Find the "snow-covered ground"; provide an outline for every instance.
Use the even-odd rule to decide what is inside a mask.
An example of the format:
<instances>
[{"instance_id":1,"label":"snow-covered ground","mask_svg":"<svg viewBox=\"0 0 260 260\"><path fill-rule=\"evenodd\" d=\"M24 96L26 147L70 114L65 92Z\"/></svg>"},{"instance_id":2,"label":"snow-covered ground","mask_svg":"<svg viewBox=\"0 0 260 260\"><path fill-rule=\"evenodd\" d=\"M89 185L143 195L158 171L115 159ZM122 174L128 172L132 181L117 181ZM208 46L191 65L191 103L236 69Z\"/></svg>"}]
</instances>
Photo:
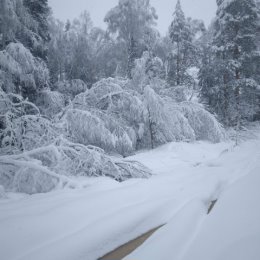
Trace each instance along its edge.
<instances>
[{"instance_id":1,"label":"snow-covered ground","mask_svg":"<svg viewBox=\"0 0 260 260\"><path fill-rule=\"evenodd\" d=\"M31 196L18 196L14 194L7 194L10 198L0 200L0 259L7 260L47 260L76 260L80 259L89 260L95 260L99 257L155 227L167 223L163 228L158 231L130 256L125 259L163 260L174 259L192 260L214 259L229 260L248 259L252 260L260 259L259 245L260 241L260 176L260 135L257 139L247 141L236 147L230 142L218 144L211 144L206 142L186 143L173 143L165 145L153 151L143 152L130 158L141 162L153 170L154 176L149 179L133 179L122 183L118 183L108 178L103 178L83 180L89 185L86 189L66 190L60 190L46 194L39 194ZM206 214L211 201L218 198L219 200L210 215Z\"/></svg>"}]
</instances>

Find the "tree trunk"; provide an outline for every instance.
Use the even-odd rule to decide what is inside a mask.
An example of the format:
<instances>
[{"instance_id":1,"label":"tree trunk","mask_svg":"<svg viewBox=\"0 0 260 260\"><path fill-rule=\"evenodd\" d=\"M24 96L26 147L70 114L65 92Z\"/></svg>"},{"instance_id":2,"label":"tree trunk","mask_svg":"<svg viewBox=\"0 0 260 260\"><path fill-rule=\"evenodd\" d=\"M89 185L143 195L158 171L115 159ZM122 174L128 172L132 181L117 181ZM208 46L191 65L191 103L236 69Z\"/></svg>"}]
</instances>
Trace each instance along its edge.
<instances>
[{"instance_id":1,"label":"tree trunk","mask_svg":"<svg viewBox=\"0 0 260 260\"><path fill-rule=\"evenodd\" d=\"M176 73L177 71L176 76L177 76L176 79L177 86L180 85L180 53L179 40L177 43L177 69Z\"/></svg>"}]
</instances>

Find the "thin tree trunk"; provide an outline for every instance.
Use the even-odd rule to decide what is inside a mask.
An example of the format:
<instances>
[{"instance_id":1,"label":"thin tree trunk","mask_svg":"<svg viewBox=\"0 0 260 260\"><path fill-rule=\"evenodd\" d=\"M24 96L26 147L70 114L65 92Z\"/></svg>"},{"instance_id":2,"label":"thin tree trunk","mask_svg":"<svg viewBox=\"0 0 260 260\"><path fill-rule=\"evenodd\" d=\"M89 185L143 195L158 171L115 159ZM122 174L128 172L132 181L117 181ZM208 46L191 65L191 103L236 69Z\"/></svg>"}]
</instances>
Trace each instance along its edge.
<instances>
[{"instance_id":1,"label":"thin tree trunk","mask_svg":"<svg viewBox=\"0 0 260 260\"><path fill-rule=\"evenodd\" d=\"M177 85L180 85L180 53L179 40L177 43L177 76L176 74L177 78Z\"/></svg>"}]
</instances>

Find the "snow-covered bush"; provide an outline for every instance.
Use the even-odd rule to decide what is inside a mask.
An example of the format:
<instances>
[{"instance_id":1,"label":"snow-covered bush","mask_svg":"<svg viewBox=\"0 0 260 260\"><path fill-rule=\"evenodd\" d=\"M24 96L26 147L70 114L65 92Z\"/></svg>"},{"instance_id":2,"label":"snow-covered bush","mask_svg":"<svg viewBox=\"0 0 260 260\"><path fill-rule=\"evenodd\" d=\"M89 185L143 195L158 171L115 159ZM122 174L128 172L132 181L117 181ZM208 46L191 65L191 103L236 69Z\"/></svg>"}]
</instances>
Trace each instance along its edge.
<instances>
[{"instance_id":1,"label":"snow-covered bush","mask_svg":"<svg viewBox=\"0 0 260 260\"><path fill-rule=\"evenodd\" d=\"M96 147L72 143L64 139L58 139L55 143L18 155L4 156L0 156L0 183L5 187L6 191L13 191L22 192L30 194L48 192L57 187L72 187L70 188L80 187L80 182L76 182L71 179L71 176L86 176L90 177L107 176L119 181L123 181L130 178L147 178L152 174L146 167L136 162L132 162L124 161L119 159L113 160L109 157L105 155L104 151Z\"/></svg>"},{"instance_id":2,"label":"snow-covered bush","mask_svg":"<svg viewBox=\"0 0 260 260\"><path fill-rule=\"evenodd\" d=\"M141 97L137 92L125 89L124 90L121 86L125 83L118 80L107 79L109 80L102 80L94 85L93 88L86 92L79 95L73 100L73 104L74 108L82 110L88 110L88 111L92 108L103 111L105 113L118 120L119 119L124 120L127 125L131 127L137 127L138 129L140 123L144 122L145 112L145 107L141 99Z\"/></svg>"},{"instance_id":3,"label":"snow-covered bush","mask_svg":"<svg viewBox=\"0 0 260 260\"><path fill-rule=\"evenodd\" d=\"M5 71L10 73L11 75L18 76L22 73L22 69L19 63L12 57L10 53L9 53L5 50L1 51L0 52L0 67L2 71Z\"/></svg>"},{"instance_id":4,"label":"snow-covered bush","mask_svg":"<svg viewBox=\"0 0 260 260\"><path fill-rule=\"evenodd\" d=\"M144 52L143 56L139 59L136 59L135 62L135 66L131 73L132 75L132 79L129 85L129 87L137 91L142 94L146 86L149 85L149 78L146 72L146 64L149 57L149 53L148 52Z\"/></svg>"},{"instance_id":5,"label":"snow-covered bush","mask_svg":"<svg viewBox=\"0 0 260 260\"><path fill-rule=\"evenodd\" d=\"M51 143L57 136L56 130L53 124L47 119L41 116L38 108L34 104L23 99L21 96L9 93L9 94L4 93L0 88L0 107L1 111L0 120L0 153L3 154L17 153L23 151L30 150Z\"/></svg>"},{"instance_id":6,"label":"snow-covered bush","mask_svg":"<svg viewBox=\"0 0 260 260\"><path fill-rule=\"evenodd\" d=\"M8 78L9 83L17 88L11 90L14 92L23 94L23 96L33 99L36 97L32 96L36 93L36 91L41 89L48 85L49 77L49 72L47 67L45 63L40 59L33 56L29 50L24 47L21 43L10 43L6 48L6 49L0 52L0 70L1 82ZM10 88L6 87L2 83L4 91L10 91Z\"/></svg>"},{"instance_id":7,"label":"snow-covered bush","mask_svg":"<svg viewBox=\"0 0 260 260\"><path fill-rule=\"evenodd\" d=\"M174 140L174 136L172 134L171 125L167 117L167 113L166 113L163 101L155 92L155 91L148 86L144 89L144 101L146 105L148 113L148 126L151 142L151 147L153 148L156 146L170 142Z\"/></svg>"},{"instance_id":8,"label":"snow-covered bush","mask_svg":"<svg viewBox=\"0 0 260 260\"><path fill-rule=\"evenodd\" d=\"M135 148L134 147L135 144L126 131L122 128L117 128L113 131L113 135L115 140L115 151L124 156L126 156L130 154L134 151Z\"/></svg>"},{"instance_id":9,"label":"snow-covered bush","mask_svg":"<svg viewBox=\"0 0 260 260\"><path fill-rule=\"evenodd\" d=\"M91 110L91 112L103 121L106 128L112 133L114 142L115 143L114 150L116 152L124 156L126 156L130 154L135 150L137 139L136 130L135 132L134 126L128 126L129 124L127 121L122 118L120 118L120 114L116 114L109 113L106 111L95 110Z\"/></svg>"},{"instance_id":10,"label":"snow-covered bush","mask_svg":"<svg viewBox=\"0 0 260 260\"><path fill-rule=\"evenodd\" d=\"M6 72L1 69L1 64L0 67L0 88L6 92L9 93L14 93L16 90L16 86L14 84L12 77L12 75ZM0 64L1 62L1 51L0 53Z\"/></svg>"},{"instance_id":11,"label":"snow-covered bush","mask_svg":"<svg viewBox=\"0 0 260 260\"><path fill-rule=\"evenodd\" d=\"M59 176L57 176L46 168L41 166L39 162L34 161L27 158L25 159L19 159L13 158L10 156L4 158L0 157L0 183L4 186L6 191L21 192L30 194L48 192L54 189L57 185L59 181Z\"/></svg>"},{"instance_id":12,"label":"snow-covered bush","mask_svg":"<svg viewBox=\"0 0 260 260\"><path fill-rule=\"evenodd\" d=\"M213 115L204 109L201 105L190 102L184 102L180 104L180 106L181 110L188 121L194 132L197 140L208 140L215 143L223 141L225 139L225 135L224 130L222 126L216 119Z\"/></svg>"},{"instance_id":13,"label":"snow-covered bush","mask_svg":"<svg viewBox=\"0 0 260 260\"><path fill-rule=\"evenodd\" d=\"M114 162L118 169L120 173L120 175L118 179L120 181L124 181L128 179L135 178L149 178L151 175L152 174L150 170L146 167L140 163L136 161L127 161L121 160L123 161L118 161Z\"/></svg>"},{"instance_id":14,"label":"snow-covered bush","mask_svg":"<svg viewBox=\"0 0 260 260\"><path fill-rule=\"evenodd\" d=\"M54 141L58 137L58 132L53 123L49 120L41 116L37 115L25 115L14 121L14 125L16 137L19 141L19 147L21 147L23 151L27 151L43 146L47 145Z\"/></svg>"},{"instance_id":15,"label":"snow-covered bush","mask_svg":"<svg viewBox=\"0 0 260 260\"><path fill-rule=\"evenodd\" d=\"M143 94L145 87L149 85L153 88L157 88L160 89L165 87L166 83L165 81L161 79L164 72L164 68L163 63L161 59L157 57L153 57L150 53L146 51L140 59L136 59L134 68L132 71L132 79L128 84L130 88L135 90L142 94Z\"/></svg>"},{"instance_id":16,"label":"snow-covered bush","mask_svg":"<svg viewBox=\"0 0 260 260\"><path fill-rule=\"evenodd\" d=\"M124 79L116 78L105 78L101 80L94 84L90 91L98 98L100 98L105 95L112 92L118 92L125 88L127 84L128 81Z\"/></svg>"},{"instance_id":17,"label":"snow-covered bush","mask_svg":"<svg viewBox=\"0 0 260 260\"><path fill-rule=\"evenodd\" d=\"M190 102L177 103L170 98L162 98L153 91L150 87L146 87L144 93L145 101L147 105L149 115L149 119L148 123L152 147L172 141L181 141L208 140L214 142L219 142L224 140L225 136L223 128L213 115L207 112L201 105Z\"/></svg>"},{"instance_id":18,"label":"snow-covered bush","mask_svg":"<svg viewBox=\"0 0 260 260\"><path fill-rule=\"evenodd\" d=\"M116 115L117 118L120 118L124 120L129 124L127 125L134 127L138 127L138 125L144 121L146 114L146 110L140 96L136 93L132 91L131 92L123 91L124 92L112 93L111 93L102 97L97 104L97 108L102 110L105 111L111 115Z\"/></svg>"},{"instance_id":19,"label":"snow-covered bush","mask_svg":"<svg viewBox=\"0 0 260 260\"><path fill-rule=\"evenodd\" d=\"M86 111L75 109L69 109L66 114L66 118L68 131L68 135L72 141L86 145L94 145L102 148L107 152L116 152L124 156L128 155L134 151L135 145L136 140L134 131L129 128L123 124L120 124L120 119L118 122L108 115L101 112L92 110L90 111Z\"/></svg>"},{"instance_id":20,"label":"snow-covered bush","mask_svg":"<svg viewBox=\"0 0 260 260\"><path fill-rule=\"evenodd\" d=\"M159 93L163 96L167 96L172 98L175 102L181 102L188 101L192 99L195 91L192 86L182 85L178 86L177 86L161 89L160 89Z\"/></svg>"},{"instance_id":21,"label":"snow-covered bush","mask_svg":"<svg viewBox=\"0 0 260 260\"><path fill-rule=\"evenodd\" d=\"M91 89L75 97L73 101L73 103L76 108L83 109L87 109L90 107L96 107L96 106L99 101L99 100L108 95L114 93L119 93L123 91L123 87L125 86L126 82L125 80L116 79L112 78L107 78L109 79L103 79L94 84Z\"/></svg>"},{"instance_id":22,"label":"snow-covered bush","mask_svg":"<svg viewBox=\"0 0 260 260\"><path fill-rule=\"evenodd\" d=\"M95 116L96 120L83 121L79 122L77 118L68 117L69 121L74 122L73 125L69 124L70 127L73 131L74 125L78 125L73 132L77 135L77 141L84 144L93 144L98 145L102 144L101 147L107 151L114 151L125 156L129 154L136 149L136 144L138 139L141 139L144 132L142 131L147 115L147 111L140 94L132 90L127 89L125 85L127 82L123 80L110 78L99 81L93 87L93 88L77 96L73 101L73 107L77 110L79 115L86 111L85 116L87 115L91 117ZM88 130L78 131L79 124L84 124ZM88 133L85 131L94 131L93 134ZM95 122L92 128L89 124ZM95 142L93 142L93 135L95 138ZM96 131L97 127L98 126L99 131Z\"/></svg>"},{"instance_id":23,"label":"snow-covered bush","mask_svg":"<svg viewBox=\"0 0 260 260\"><path fill-rule=\"evenodd\" d=\"M191 110L197 115L191 115L184 108L184 104L190 104L184 102L180 103L176 102L176 93L171 95L168 90L161 91L164 86L165 82L158 78L151 78L149 81L151 85L144 87L143 95L132 89L131 85L134 81L126 82L109 79L100 81L91 89L86 92L79 95L73 100L73 106L77 111L78 115L69 117L70 132L77 142L96 145L101 147L107 151L114 151L125 156L131 153L131 151L142 148L154 147L168 142L177 141L192 141L198 139L205 139L216 142L222 140L223 131L218 131L219 125L213 116L206 111L200 106L196 109ZM197 125L191 120L192 116L200 118ZM88 120L79 119L83 114L87 115ZM198 124L200 124L200 130L198 130ZM163 93L161 96L157 93ZM184 100L188 99L185 96ZM208 122L211 125L207 126Z\"/></svg>"},{"instance_id":24,"label":"snow-covered bush","mask_svg":"<svg viewBox=\"0 0 260 260\"><path fill-rule=\"evenodd\" d=\"M37 104L43 114L48 116L49 117L53 117L64 109L68 102L66 96L56 91L52 91L48 89L45 89L39 93L39 96L36 101Z\"/></svg>"},{"instance_id":25,"label":"snow-covered bush","mask_svg":"<svg viewBox=\"0 0 260 260\"><path fill-rule=\"evenodd\" d=\"M57 89L57 91L72 98L73 98L81 93L86 91L88 88L87 86L82 80L78 79L74 79L72 80L60 81L55 84L55 89Z\"/></svg>"},{"instance_id":26,"label":"snow-covered bush","mask_svg":"<svg viewBox=\"0 0 260 260\"><path fill-rule=\"evenodd\" d=\"M172 99L166 98L164 98L165 109L167 114L168 122L171 122L170 123L175 140L173 141L194 141L196 140L196 136L194 131L188 120L183 113L180 108L180 104L179 103L175 103Z\"/></svg>"},{"instance_id":27,"label":"snow-covered bush","mask_svg":"<svg viewBox=\"0 0 260 260\"><path fill-rule=\"evenodd\" d=\"M24 47L21 43L10 43L6 48L7 53L9 53L14 60L18 63L21 69L22 74L20 76L22 80L27 75L32 78L32 84L36 85L38 89L41 89L47 85L48 85L49 76L49 72L47 67L43 60L34 57L29 50Z\"/></svg>"},{"instance_id":28,"label":"snow-covered bush","mask_svg":"<svg viewBox=\"0 0 260 260\"><path fill-rule=\"evenodd\" d=\"M68 123L68 132L71 137L73 141L86 145L94 145L105 149L108 151L112 151L115 145L115 141L111 132L106 128L104 123L101 119L90 112L76 109L68 111L66 115L67 125Z\"/></svg>"}]
</instances>

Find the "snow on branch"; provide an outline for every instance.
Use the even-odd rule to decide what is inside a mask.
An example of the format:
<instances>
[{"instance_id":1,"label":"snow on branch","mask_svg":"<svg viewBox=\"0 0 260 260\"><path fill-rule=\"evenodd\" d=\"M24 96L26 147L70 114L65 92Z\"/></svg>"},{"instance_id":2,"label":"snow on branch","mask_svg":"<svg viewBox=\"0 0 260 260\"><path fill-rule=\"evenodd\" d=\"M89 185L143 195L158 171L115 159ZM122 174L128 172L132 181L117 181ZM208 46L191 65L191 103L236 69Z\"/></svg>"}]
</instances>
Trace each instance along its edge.
<instances>
[{"instance_id":1,"label":"snow on branch","mask_svg":"<svg viewBox=\"0 0 260 260\"><path fill-rule=\"evenodd\" d=\"M59 138L51 145L42 147L16 155L12 155L0 156L0 183L4 186L7 191L13 191L31 194L48 192L59 187L78 188L82 187L81 183L76 181L75 177L83 176L88 177L98 177L103 176L110 177L118 181L123 181L130 178L147 178L152 174L146 167L136 162L130 162L119 159L112 159L108 156L99 148L92 146L87 146L70 142L63 138Z\"/></svg>"}]
</instances>

